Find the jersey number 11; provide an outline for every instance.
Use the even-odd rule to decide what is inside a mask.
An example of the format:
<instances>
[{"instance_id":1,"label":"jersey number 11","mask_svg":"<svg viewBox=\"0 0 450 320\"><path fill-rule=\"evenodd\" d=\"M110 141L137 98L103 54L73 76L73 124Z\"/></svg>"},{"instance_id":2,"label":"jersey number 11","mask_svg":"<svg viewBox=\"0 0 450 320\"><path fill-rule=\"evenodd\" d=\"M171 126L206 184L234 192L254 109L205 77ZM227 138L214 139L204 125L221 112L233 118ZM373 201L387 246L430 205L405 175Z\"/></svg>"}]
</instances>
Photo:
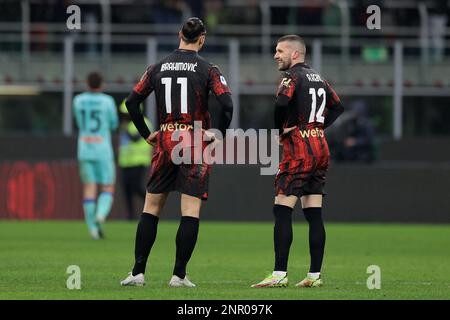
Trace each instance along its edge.
<instances>
[{"instance_id":1,"label":"jersey number 11","mask_svg":"<svg viewBox=\"0 0 450 320\"><path fill-rule=\"evenodd\" d=\"M181 100L180 107L181 105L181 113L188 113L187 106L187 78L185 77L178 77L177 80L177 84L180 84L181 88L181 92L180 96ZM171 92L172 84L172 78L168 77L163 77L165 78L161 78L161 83L164 84L165 88L165 99L166 111L168 114L172 112Z\"/></svg>"}]
</instances>

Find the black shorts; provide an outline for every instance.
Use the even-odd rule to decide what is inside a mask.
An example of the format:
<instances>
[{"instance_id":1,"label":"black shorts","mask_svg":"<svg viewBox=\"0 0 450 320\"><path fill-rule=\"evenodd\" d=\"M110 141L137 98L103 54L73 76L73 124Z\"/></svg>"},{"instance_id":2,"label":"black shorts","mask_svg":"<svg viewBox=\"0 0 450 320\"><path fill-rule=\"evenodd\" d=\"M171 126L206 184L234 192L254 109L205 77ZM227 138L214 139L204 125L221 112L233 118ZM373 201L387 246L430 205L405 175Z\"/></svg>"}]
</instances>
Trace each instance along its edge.
<instances>
[{"instance_id":1,"label":"black shorts","mask_svg":"<svg viewBox=\"0 0 450 320\"><path fill-rule=\"evenodd\" d=\"M305 134L312 131L324 134L322 129L312 128L301 130L297 128L282 136L280 140L283 147L283 155L275 181L275 195L283 194L287 196L294 195L298 197L305 195L318 194L325 195L324 187L330 160L330 154L326 140L324 136L311 136L307 138L302 137L302 133Z\"/></svg>"},{"instance_id":2,"label":"black shorts","mask_svg":"<svg viewBox=\"0 0 450 320\"><path fill-rule=\"evenodd\" d=\"M208 195L208 187L209 177L212 167L204 162L200 164L175 164L171 158L171 152L173 145L169 140L170 134L159 133L158 142L154 150L151 166L149 180L147 184L147 192L157 194L175 191L202 199L207 201Z\"/></svg>"},{"instance_id":3,"label":"black shorts","mask_svg":"<svg viewBox=\"0 0 450 320\"><path fill-rule=\"evenodd\" d=\"M293 195L300 198L304 195L318 194L325 195L326 193L324 189L329 160L328 157L320 158L309 157L296 161L291 161L288 163L281 163L275 179L275 194L277 195L282 194L288 196Z\"/></svg>"}]
</instances>

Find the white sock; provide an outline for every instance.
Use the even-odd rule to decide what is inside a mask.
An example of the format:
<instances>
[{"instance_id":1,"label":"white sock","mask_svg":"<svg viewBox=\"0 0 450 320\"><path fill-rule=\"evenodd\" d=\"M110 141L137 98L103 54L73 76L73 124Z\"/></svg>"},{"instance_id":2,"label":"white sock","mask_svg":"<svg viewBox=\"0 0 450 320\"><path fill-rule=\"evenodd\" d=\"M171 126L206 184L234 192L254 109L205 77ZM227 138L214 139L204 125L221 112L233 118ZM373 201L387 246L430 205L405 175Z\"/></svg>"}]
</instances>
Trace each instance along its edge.
<instances>
[{"instance_id":1,"label":"white sock","mask_svg":"<svg viewBox=\"0 0 450 320\"><path fill-rule=\"evenodd\" d=\"M307 276L312 279L316 280L316 279L320 278L320 272L312 273L311 273L308 272Z\"/></svg>"},{"instance_id":2,"label":"white sock","mask_svg":"<svg viewBox=\"0 0 450 320\"><path fill-rule=\"evenodd\" d=\"M281 276L283 277L287 275L287 272L283 271L273 271L272 275L275 276Z\"/></svg>"}]
</instances>

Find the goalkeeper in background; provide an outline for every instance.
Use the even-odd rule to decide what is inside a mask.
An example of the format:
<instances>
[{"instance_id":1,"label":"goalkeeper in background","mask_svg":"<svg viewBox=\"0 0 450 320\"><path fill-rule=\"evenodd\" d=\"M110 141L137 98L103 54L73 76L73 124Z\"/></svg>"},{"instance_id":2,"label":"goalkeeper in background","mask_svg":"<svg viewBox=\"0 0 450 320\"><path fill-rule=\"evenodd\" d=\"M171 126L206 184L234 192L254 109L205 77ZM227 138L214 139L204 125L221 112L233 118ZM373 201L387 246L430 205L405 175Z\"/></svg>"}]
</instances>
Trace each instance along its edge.
<instances>
[{"instance_id":1,"label":"goalkeeper in background","mask_svg":"<svg viewBox=\"0 0 450 320\"><path fill-rule=\"evenodd\" d=\"M103 80L101 75L96 72L88 74L87 83L90 90L74 97L73 104L74 114L77 126L79 130L78 145L78 155L80 175L83 186L83 205L86 224L93 239L103 238L102 226L111 210L113 200L115 177L115 172L114 155L111 140L111 132L118 128L118 120L117 109L114 100L111 96L102 93L102 88Z\"/></svg>"}]
</instances>

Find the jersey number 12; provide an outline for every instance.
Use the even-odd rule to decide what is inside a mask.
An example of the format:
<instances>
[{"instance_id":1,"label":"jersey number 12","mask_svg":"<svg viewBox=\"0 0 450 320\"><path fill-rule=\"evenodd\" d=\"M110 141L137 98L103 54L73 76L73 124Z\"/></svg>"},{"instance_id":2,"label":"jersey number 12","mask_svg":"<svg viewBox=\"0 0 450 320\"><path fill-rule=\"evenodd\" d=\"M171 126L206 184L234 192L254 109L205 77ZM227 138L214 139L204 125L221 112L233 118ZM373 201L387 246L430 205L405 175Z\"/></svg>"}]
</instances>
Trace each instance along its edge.
<instances>
[{"instance_id":1,"label":"jersey number 12","mask_svg":"<svg viewBox=\"0 0 450 320\"><path fill-rule=\"evenodd\" d=\"M324 123L324 118L322 114L323 114L326 102L326 93L324 89L323 88L319 88L316 94L316 92L315 88L310 88L308 93L312 96L311 111L309 118L309 123L316 122ZM316 114L317 97L320 97L323 96L323 99L319 109Z\"/></svg>"},{"instance_id":2,"label":"jersey number 12","mask_svg":"<svg viewBox=\"0 0 450 320\"><path fill-rule=\"evenodd\" d=\"M177 80L177 84L180 84L181 88L180 96L181 100L180 107L181 105L181 113L188 113L187 102L187 78L185 77L178 77ZM161 78L161 82L165 87L165 99L166 111L168 114L172 112L171 92L172 84L172 78L168 77L163 77L165 78Z\"/></svg>"}]
</instances>

